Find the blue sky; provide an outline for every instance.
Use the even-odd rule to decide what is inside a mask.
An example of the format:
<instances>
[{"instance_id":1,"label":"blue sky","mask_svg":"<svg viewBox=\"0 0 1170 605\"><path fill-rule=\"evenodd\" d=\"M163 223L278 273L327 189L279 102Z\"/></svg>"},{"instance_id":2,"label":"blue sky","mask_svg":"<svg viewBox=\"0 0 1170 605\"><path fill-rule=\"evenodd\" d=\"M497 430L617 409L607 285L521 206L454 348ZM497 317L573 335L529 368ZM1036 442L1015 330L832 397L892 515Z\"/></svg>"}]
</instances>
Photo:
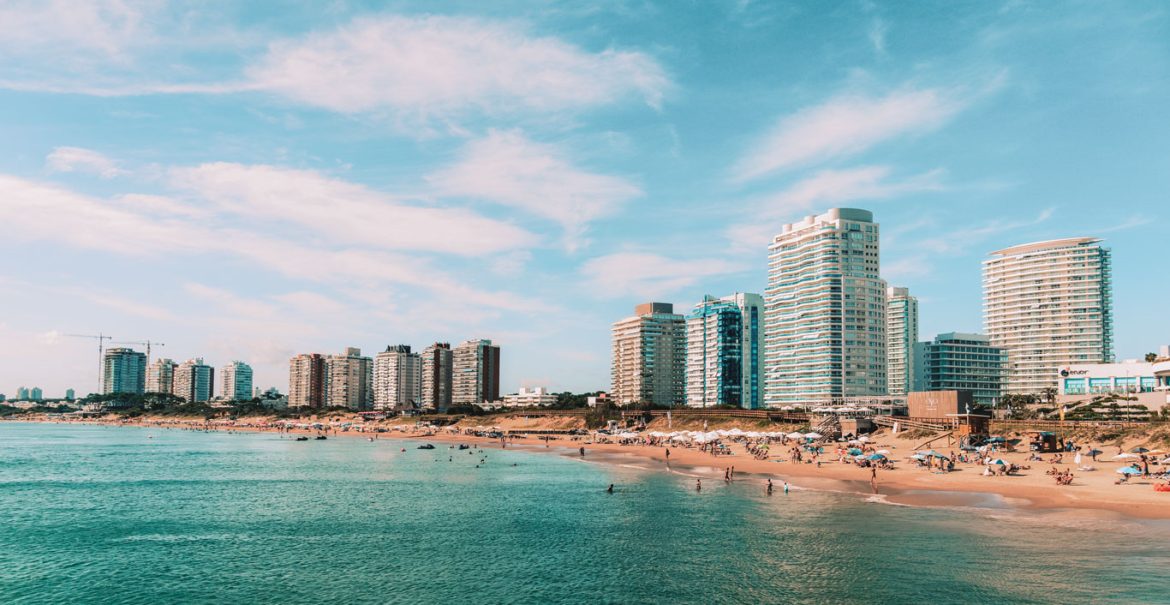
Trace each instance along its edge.
<instances>
[{"instance_id":1,"label":"blue sky","mask_svg":"<svg viewBox=\"0 0 1170 605\"><path fill-rule=\"evenodd\" d=\"M883 274L921 298L921 335L981 329L980 263L989 251L1021 242L1082 235L1103 237L1114 252L1117 355L1134 358L1170 341L1164 308L1170 289L1162 275L1170 182L1170 8L1159 2L1092 3L662 2L599 3L505 2L266 3L0 0L0 109L0 393L40 384L48 396L97 386L94 343L62 335L104 331L120 339L165 341L158 353L177 359L201 356L216 366L238 358L253 364L258 386L286 388L289 356L359 346L370 354L390 344L492 338L503 347L503 389L533 384L578 391L609 388L609 325L646 300L670 301L685 311L707 293L763 292L767 242L782 224L838 205L871 209L882 226Z\"/></svg>"}]
</instances>

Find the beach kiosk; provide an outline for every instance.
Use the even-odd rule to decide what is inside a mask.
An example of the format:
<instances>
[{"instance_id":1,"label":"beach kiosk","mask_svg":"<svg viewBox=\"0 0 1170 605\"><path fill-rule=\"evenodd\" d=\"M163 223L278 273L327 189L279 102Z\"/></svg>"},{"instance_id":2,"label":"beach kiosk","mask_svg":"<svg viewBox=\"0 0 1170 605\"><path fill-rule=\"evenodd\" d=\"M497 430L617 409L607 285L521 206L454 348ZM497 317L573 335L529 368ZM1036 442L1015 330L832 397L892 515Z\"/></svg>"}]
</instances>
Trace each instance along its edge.
<instances>
[{"instance_id":1,"label":"beach kiosk","mask_svg":"<svg viewBox=\"0 0 1170 605\"><path fill-rule=\"evenodd\" d=\"M1058 451L1058 443L1056 433L1045 431L1028 431L1026 434L1029 440L1029 450L1041 453L1050 453Z\"/></svg>"}]
</instances>

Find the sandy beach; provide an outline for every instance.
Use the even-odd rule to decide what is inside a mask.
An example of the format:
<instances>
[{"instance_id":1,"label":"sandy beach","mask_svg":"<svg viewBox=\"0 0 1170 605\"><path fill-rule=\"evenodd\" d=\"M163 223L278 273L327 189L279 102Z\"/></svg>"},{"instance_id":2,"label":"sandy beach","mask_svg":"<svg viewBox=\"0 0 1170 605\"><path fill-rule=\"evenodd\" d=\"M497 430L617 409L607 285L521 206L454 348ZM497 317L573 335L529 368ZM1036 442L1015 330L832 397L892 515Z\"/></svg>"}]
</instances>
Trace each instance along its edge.
<instances>
[{"instance_id":1,"label":"sandy beach","mask_svg":"<svg viewBox=\"0 0 1170 605\"><path fill-rule=\"evenodd\" d=\"M1081 464L1096 467L1091 471L1078 470L1071 454L1065 454L1062 463L1051 463L1055 454L1042 454L1044 462L1028 461L1028 451L1000 452L995 456L1026 469L1007 476L984 476L982 465L959 462L951 473L919 468L908 458L926 438L909 439L884 430L870 435L869 447L890 451L889 458L896 463L894 470L878 470L872 483L872 469L857 467L848 456L840 463L835 452L836 444L828 443L819 463L792 463L785 454L791 446L773 445L769 457L756 460L743 443L728 441L729 453L716 456L695 447L670 446L669 464L664 446L598 442L593 436L539 435L516 436L507 440L465 434L463 430L486 426L507 431L575 428L579 418L527 418L514 416L474 418L440 429L414 427L414 420L402 418L363 425L367 432L381 427L376 439L407 439L448 444L476 444L482 448L506 448L576 457L585 449L584 460L603 463L633 461L646 470L692 474L707 481L724 481L724 470L734 466L734 482L758 482L762 490L770 477L778 491L785 480L795 487L853 493L861 497L879 496L887 502L918 506L1006 506L1045 509L1090 509L1143 519L1170 519L1170 492L1154 491L1155 478L1134 477L1126 484L1115 484L1120 475L1115 471L1133 459L1113 460L1118 445L1091 444L1104 452L1095 463L1086 458ZM71 422L169 429L205 429L227 431L278 432L270 418L246 418L232 424L222 423L207 425L203 420L145 417L131 421L111 418ZM375 433L332 428L324 432L331 438L373 438ZM1071 485L1058 485L1048 469L1070 470L1075 475ZM929 446L943 453L959 452L957 445L943 438ZM291 428L289 434L317 434L317 430ZM1126 451L1137 445L1137 441L1119 446Z\"/></svg>"}]
</instances>

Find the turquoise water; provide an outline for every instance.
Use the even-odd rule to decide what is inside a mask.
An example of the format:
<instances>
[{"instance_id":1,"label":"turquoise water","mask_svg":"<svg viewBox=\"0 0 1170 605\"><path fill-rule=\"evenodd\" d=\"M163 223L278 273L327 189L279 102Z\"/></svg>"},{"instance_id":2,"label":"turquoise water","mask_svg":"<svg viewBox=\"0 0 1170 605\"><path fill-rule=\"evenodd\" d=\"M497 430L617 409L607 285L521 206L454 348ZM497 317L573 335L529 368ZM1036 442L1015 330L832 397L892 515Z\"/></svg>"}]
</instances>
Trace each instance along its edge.
<instances>
[{"instance_id":1,"label":"turquoise water","mask_svg":"<svg viewBox=\"0 0 1170 605\"><path fill-rule=\"evenodd\" d=\"M260 434L199 433L175 430L0 423L0 602L7 603L986 603L1170 603L1166 525L1116 519L992 510L915 508L867 502L859 496L804 490L767 497L756 483L708 481L697 495L692 477L540 453L488 450L486 464L476 469L481 453L412 449L418 442L370 441L347 438L301 442Z\"/></svg>"}]
</instances>

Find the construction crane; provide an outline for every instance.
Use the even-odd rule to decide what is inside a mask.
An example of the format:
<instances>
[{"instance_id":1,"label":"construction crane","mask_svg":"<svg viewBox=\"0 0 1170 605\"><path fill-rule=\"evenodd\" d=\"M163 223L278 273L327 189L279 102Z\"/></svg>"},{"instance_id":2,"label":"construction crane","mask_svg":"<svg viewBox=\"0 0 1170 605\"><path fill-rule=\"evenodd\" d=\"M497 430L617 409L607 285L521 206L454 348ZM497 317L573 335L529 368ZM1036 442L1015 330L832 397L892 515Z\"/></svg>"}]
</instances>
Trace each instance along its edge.
<instances>
[{"instance_id":1,"label":"construction crane","mask_svg":"<svg viewBox=\"0 0 1170 605\"><path fill-rule=\"evenodd\" d=\"M66 337L97 339L99 344L98 367L98 385L95 393L102 393L103 366L104 348L104 343L107 339L112 341L113 337L99 333L99 335L65 334Z\"/></svg>"},{"instance_id":2,"label":"construction crane","mask_svg":"<svg viewBox=\"0 0 1170 605\"><path fill-rule=\"evenodd\" d=\"M145 354L146 352L147 363L149 364L151 360L151 346L165 346L165 343L153 342L149 340L144 341L118 341L111 344L118 344L141 345L146 347Z\"/></svg>"}]
</instances>

